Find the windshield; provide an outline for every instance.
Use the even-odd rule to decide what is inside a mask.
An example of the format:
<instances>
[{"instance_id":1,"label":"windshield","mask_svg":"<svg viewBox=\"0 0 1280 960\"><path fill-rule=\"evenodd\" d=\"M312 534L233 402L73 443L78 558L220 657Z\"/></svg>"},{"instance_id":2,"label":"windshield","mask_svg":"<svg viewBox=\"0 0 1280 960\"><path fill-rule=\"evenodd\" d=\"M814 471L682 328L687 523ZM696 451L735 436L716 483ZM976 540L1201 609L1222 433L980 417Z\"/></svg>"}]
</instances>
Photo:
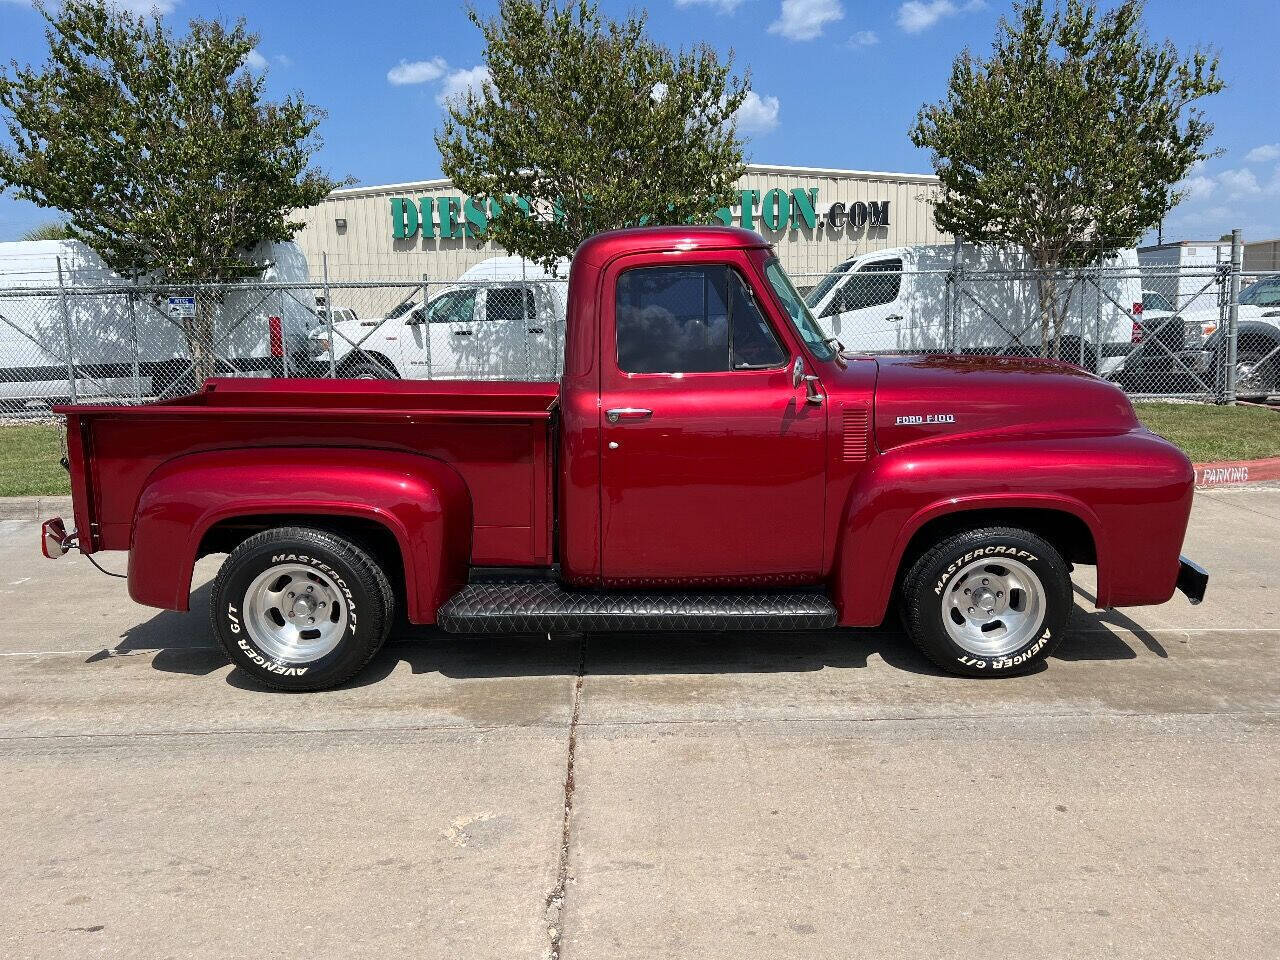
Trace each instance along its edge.
<instances>
[{"instance_id":1,"label":"windshield","mask_svg":"<svg viewBox=\"0 0 1280 960\"><path fill-rule=\"evenodd\" d=\"M1239 303L1262 307L1280 306L1280 276L1264 278L1251 285L1240 295Z\"/></svg>"},{"instance_id":2,"label":"windshield","mask_svg":"<svg viewBox=\"0 0 1280 960\"><path fill-rule=\"evenodd\" d=\"M781 305L790 317L795 328L816 357L822 360L832 360L835 355L834 351L803 300L797 292L776 258L770 258L765 269L766 276Z\"/></svg>"},{"instance_id":3,"label":"windshield","mask_svg":"<svg viewBox=\"0 0 1280 960\"><path fill-rule=\"evenodd\" d=\"M811 308L816 308L820 302L848 271L855 261L849 260L838 265L804 296L805 302Z\"/></svg>"}]
</instances>

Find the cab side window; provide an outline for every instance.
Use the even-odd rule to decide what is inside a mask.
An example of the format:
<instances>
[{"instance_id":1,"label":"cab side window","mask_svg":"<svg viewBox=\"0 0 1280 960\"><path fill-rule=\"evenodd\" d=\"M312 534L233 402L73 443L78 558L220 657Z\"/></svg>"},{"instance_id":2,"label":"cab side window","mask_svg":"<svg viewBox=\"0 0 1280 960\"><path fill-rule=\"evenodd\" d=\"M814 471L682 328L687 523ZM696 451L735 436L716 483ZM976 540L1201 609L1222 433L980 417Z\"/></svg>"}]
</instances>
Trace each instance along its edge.
<instances>
[{"instance_id":1,"label":"cab side window","mask_svg":"<svg viewBox=\"0 0 1280 960\"><path fill-rule=\"evenodd\" d=\"M739 273L724 264L682 267L646 267L627 270L617 280L615 303L615 325L619 369L633 373L712 372L780 366L787 357Z\"/></svg>"},{"instance_id":2,"label":"cab side window","mask_svg":"<svg viewBox=\"0 0 1280 960\"><path fill-rule=\"evenodd\" d=\"M889 304L897 299L901 288L902 260L895 258L875 261L859 268L857 272L851 274L823 313L824 317L859 309Z\"/></svg>"},{"instance_id":3,"label":"cab side window","mask_svg":"<svg viewBox=\"0 0 1280 960\"><path fill-rule=\"evenodd\" d=\"M474 322L475 290L460 290L444 294L433 302L428 309L429 323L470 323Z\"/></svg>"},{"instance_id":4,"label":"cab side window","mask_svg":"<svg viewBox=\"0 0 1280 960\"><path fill-rule=\"evenodd\" d=\"M486 298L485 319L490 322L507 323L517 323L536 317L536 312L533 289L524 288L523 295L520 287L499 287L488 290Z\"/></svg>"}]
</instances>

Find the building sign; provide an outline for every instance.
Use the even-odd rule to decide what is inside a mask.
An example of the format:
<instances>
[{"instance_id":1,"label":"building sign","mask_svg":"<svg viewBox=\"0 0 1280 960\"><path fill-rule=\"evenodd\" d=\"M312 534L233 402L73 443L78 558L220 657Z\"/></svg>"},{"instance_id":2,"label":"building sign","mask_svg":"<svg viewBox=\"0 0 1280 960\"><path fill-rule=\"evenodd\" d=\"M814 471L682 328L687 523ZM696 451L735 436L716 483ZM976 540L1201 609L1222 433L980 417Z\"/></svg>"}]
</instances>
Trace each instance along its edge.
<instances>
[{"instance_id":1,"label":"building sign","mask_svg":"<svg viewBox=\"0 0 1280 960\"><path fill-rule=\"evenodd\" d=\"M713 215L717 221L727 226L737 225L752 230L762 229L775 233L806 228L819 237L819 225L832 232L859 231L869 227L888 227L890 223L890 200L831 204L825 210L818 206L818 188L790 189L773 188L765 191L749 189L739 191L739 202L732 207L721 207ZM416 199L401 197L389 198L393 238L398 240L412 239L420 235L424 238L474 239L482 242L490 220L499 214L504 204L517 206L527 213L534 212L529 199L509 195L500 200L494 197L485 202L471 197L447 196L427 196ZM564 215L557 204L547 215L556 218Z\"/></svg>"}]
</instances>

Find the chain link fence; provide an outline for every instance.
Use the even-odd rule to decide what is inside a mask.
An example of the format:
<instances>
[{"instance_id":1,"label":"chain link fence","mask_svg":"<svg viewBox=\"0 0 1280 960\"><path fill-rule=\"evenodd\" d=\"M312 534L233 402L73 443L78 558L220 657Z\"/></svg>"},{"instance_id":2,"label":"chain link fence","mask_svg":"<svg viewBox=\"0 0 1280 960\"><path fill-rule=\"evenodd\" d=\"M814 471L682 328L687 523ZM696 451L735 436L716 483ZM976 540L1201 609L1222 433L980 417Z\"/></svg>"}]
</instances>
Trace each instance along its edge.
<instances>
[{"instance_id":1,"label":"chain link fence","mask_svg":"<svg viewBox=\"0 0 1280 960\"><path fill-rule=\"evenodd\" d=\"M179 287L112 282L88 287L59 275L53 278L0 275L0 418L47 418L50 406L64 401L130 403L169 398L193 391L208 376L551 380L558 377L562 363L567 281L517 272L477 280L203 284ZM793 276L822 328L852 352L1057 356L1114 381L1135 397L1175 397L1208 402L1266 399L1277 394L1280 369L1280 274L1244 273L1237 261L1193 267L1143 266L1132 256L1054 275L1032 271L1013 258L976 260L946 248L914 248L906 254L859 257L826 274Z\"/></svg>"}]
</instances>

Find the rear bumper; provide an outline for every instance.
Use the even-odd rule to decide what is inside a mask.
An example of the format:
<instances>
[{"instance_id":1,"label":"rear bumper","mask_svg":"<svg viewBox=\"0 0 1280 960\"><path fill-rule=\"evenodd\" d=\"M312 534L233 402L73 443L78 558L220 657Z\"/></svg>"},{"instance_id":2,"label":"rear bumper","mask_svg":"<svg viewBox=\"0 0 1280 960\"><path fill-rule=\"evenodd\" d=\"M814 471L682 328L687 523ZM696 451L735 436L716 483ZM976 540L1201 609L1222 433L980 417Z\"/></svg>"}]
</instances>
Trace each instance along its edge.
<instances>
[{"instance_id":1,"label":"rear bumper","mask_svg":"<svg viewBox=\"0 0 1280 960\"><path fill-rule=\"evenodd\" d=\"M1185 557L1180 557L1176 588L1186 595L1191 604L1199 604L1203 599L1207 589L1209 574L1205 569Z\"/></svg>"}]
</instances>

